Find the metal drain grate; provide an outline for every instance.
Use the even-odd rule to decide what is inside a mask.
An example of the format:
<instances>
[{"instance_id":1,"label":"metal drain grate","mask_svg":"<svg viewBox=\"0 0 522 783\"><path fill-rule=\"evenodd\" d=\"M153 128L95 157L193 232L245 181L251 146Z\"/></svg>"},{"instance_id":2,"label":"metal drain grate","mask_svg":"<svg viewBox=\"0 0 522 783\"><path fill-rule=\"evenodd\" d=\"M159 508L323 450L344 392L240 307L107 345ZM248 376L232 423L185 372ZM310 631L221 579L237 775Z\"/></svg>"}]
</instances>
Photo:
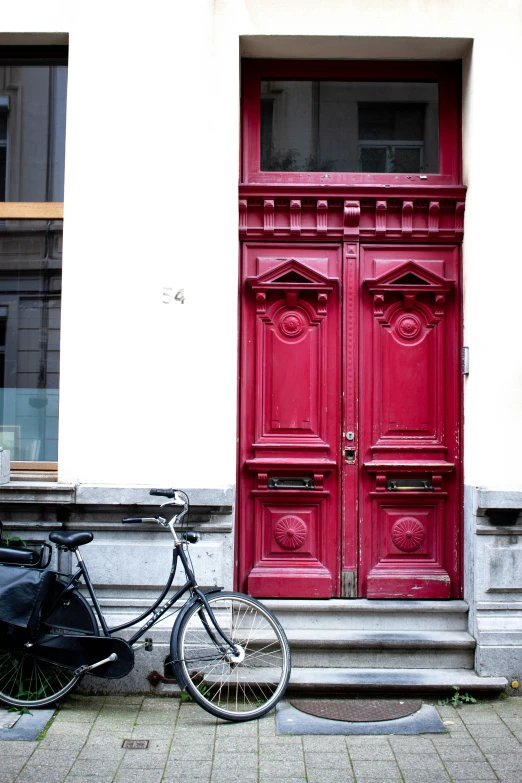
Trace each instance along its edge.
<instances>
[{"instance_id":1,"label":"metal drain grate","mask_svg":"<svg viewBox=\"0 0 522 783\"><path fill-rule=\"evenodd\" d=\"M291 705L302 712L318 717L339 721L350 722L372 722L387 721L405 717L419 710L423 703L419 700L378 700L356 699L298 699L289 701Z\"/></svg>"},{"instance_id":2,"label":"metal drain grate","mask_svg":"<svg viewBox=\"0 0 522 783\"><path fill-rule=\"evenodd\" d=\"M143 749L147 749L149 744L149 740L125 739L122 744L122 748L134 750Z\"/></svg>"}]
</instances>

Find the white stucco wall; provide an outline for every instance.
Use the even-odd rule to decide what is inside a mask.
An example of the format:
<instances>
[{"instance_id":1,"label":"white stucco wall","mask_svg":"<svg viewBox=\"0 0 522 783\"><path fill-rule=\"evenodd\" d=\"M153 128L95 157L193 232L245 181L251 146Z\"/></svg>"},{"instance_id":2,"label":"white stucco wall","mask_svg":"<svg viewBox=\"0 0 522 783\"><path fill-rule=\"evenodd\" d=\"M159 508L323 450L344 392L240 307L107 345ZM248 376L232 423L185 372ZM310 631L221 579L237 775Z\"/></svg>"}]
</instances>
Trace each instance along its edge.
<instances>
[{"instance_id":1,"label":"white stucco wall","mask_svg":"<svg viewBox=\"0 0 522 783\"><path fill-rule=\"evenodd\" d=\"M522 264L519 259L517 186L522 177L522 160L515 141L519 112L514 87L522 76L522 10L517 0L478 5L474 0L421 0L391 3L368 0L194 0L186 4L110 2L73 3L22 0L3 9L0 42L15 41L5 34L69 32L70 56L67 130L59 468L61 480L108 483L145 483L214 486L235 482L237 359L237 181L239 149L239 45L248 56L434 58L466 56L464 94L464 173L469 189L465 229L465 344L470 347L470 374L465 384L465 482L502 488L521 487L519 444L522 440L522 354L518 347L518 295L522 282ZM163 288L185 289L186 303L163 305Z\"/></svg>"}]
</instances>

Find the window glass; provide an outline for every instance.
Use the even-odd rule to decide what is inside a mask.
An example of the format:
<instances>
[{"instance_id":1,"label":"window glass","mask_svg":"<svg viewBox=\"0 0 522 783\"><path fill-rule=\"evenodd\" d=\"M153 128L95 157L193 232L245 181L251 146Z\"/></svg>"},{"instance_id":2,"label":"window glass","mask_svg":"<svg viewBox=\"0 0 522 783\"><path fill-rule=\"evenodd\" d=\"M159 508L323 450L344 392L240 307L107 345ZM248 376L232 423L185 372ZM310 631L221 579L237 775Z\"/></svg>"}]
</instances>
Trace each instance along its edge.
<instances>
[{"instance_id":1,"label":"window glass","mask_svg":"<svg viewBox=\"0 0 522 783\"><path fill-rule=\"evenodd\" d=\"M62 221L32 221L11 220L0 223L0 446L10 450L11 461L57 461L61 283L62 255Z\"/></svg>"},{"instance_id":2,"label":"window glass","mask_svg":"<svg viewBox=\"0 0 522 783\"><path fill-rule=\"evenodd\" d=\"M35 65L14 63L0 66L0 201L21 202L63 202L67 65Z\"/></svg>"},{"instance_id":3,"label":"window glass","mask_svg":"<svg viewBox=\"0 0 522 783\"><path fill-rule=\"evenodd\" d=\"M411 173L437 173L439 169L439 139L438 84L429 82L313 81L261 80L261 171L311 171Z\"/></svg>"}]
</instances>

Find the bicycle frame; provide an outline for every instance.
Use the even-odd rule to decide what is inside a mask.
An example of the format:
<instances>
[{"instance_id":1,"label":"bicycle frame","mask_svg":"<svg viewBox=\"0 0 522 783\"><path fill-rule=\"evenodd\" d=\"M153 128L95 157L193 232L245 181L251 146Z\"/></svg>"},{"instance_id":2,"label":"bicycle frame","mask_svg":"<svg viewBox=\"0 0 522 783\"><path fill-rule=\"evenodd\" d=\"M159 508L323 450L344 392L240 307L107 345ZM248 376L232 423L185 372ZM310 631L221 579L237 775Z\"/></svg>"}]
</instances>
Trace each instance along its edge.
<instances>
[{"instance_id":1,"label":"bicycle frame","mask_svg":"<svg viewBox=\"0 0 522 783\"><path fill-rule=\"evenodd\" d=\"M104 636L110 637L117 632L135 625L151 615L151 619L146 622L127 642L131 645L135 644L185 593L190 592L201 600L216 630L224 641L232 650L236 650L236 645L223 633L216 620L205 594L197 584L195 576L189 564L184 548L187 544L179 539L174 529L175 516L168 525L174 538L174 545L171 570L163 591L153 604L142 614L125 623L109 628L107 624L93 586L84 561L79 549L73 550L78 560L78 569L73 575L61 574L69 580L58 600L61 600L66 593L76 588L81 578L83 578L91 599ZM160 605L171 588L176 573L178 557L181 561L188 581L161 607ZM208 630L215 643L217 642L209 628ZM212 592L219 591L224 588L214 588ZM182 612L188 602L178 610ZM55 609L54 605L49 613Z\"/></svg>"}]
</instances>

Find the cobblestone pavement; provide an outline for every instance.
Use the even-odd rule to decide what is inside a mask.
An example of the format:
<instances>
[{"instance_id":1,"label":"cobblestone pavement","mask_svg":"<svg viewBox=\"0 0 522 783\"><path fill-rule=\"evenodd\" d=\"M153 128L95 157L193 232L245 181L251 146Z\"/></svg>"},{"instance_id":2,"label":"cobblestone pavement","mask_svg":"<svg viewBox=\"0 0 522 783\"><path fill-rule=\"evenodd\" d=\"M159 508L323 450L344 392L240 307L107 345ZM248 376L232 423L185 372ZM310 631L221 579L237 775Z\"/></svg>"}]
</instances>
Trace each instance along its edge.
<instances>
[{"instance_id":1,"label":"cobblestone pavement","mask_svg":"<svg viewBox=\"0 0 522 783\"><path fill-rule=\"evenodd\" d=\"M287 783L436 783L475 781L522 782L522 699L513 698L458 707L438 707L442 719L447 722L448 734L405 736L276 736L274 712L259 721L241 724L224 723L213 718L194 704L180 704L179 700L144 697L78 697L70 697L61 707L43 739L34 742L0 741L0 783L178 783L266 783L276 781ZM129 738L150 740L148 750L123 750L122 741Z\"/></svg>"}]
</instances>

